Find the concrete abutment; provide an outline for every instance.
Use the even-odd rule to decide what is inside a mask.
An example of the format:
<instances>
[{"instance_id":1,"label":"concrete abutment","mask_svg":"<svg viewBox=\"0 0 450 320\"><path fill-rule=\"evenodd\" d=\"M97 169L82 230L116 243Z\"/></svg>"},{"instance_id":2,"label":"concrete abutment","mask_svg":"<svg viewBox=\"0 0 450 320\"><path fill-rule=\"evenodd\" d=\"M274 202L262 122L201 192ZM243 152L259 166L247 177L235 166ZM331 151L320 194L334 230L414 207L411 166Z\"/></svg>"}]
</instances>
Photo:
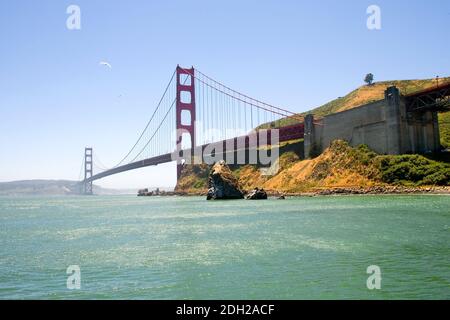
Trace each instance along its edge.
<instances>
[{"instance_id":1,"label":"concrete abutment","mask_svg":"<svg viewBox=\"0 0 450 320\"><path fill-rule=\"evenodd\" d=\"M379 154L396 154L417 153L436 152L441 150L437 112L428 110L416 111L408 111L405 100L400 94L399 89L394 86L386 89L384 99L351 109L326 116L318 121L311 115L305 116L304 154L306 158L312 157L321 152L330 145L332 141L339 139L345 140L352 146L364 144Z\"/></svg>"}]
</instances>

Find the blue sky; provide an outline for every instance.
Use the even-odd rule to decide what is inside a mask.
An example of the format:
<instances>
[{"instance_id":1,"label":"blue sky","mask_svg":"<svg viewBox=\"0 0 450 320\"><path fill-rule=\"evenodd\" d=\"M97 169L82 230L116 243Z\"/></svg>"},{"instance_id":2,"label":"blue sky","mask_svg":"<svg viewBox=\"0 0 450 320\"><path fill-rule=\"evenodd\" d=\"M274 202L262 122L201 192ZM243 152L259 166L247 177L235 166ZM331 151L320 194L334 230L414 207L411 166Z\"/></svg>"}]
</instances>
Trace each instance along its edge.
<instances>
[{"instance_id":1,"label":"blue sky","mask_svg":"<svg viewBox=\"0 0 450 320\"><path fill-rule=\"evenodd\" d=\"M361 85L365 74L371 71L377 80L431 78L437 75L448 76L450 68L450 1L440 1L262 1L219 1L203 0L163 1L49 0L31 1L0 1L0 147L0 181L27 179L78 179L84 146L91 146L105 165L112 165L119 160L134 142L148 119L176 65L189 66L193 65L203 72L249 95L293 111L305 111L344 94ZM176 177L174 164L169 164L113 176L96 182L102 186L119 188L153 186L174 186ZM76 3L81 9L81 30L67 30L66 25L66 7ZM368 30L366 8L374 3L381 8L382 30ZM98 65L104 59L113 65L111 71Z\"/></svg>"}]
</instances>

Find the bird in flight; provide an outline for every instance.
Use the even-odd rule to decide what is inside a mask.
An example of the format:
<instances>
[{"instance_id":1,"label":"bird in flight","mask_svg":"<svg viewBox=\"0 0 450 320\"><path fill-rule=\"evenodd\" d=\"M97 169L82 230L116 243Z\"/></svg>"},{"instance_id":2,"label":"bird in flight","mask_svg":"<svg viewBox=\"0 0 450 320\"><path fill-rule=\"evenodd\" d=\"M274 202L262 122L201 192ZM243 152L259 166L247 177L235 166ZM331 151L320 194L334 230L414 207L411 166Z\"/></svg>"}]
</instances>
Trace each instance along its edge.
<instances>
[{"instance_id":1,"label":"bird in flight","mask_svg":"<svg viewBox=\"0 0 450 320\"><path fill-rule=\"evenodd\" d=\"M98 64L100 65L108 67L109 69L113 69L112 68L111 64L105 61L102 61Z\"/></svg>"}]
</instances>

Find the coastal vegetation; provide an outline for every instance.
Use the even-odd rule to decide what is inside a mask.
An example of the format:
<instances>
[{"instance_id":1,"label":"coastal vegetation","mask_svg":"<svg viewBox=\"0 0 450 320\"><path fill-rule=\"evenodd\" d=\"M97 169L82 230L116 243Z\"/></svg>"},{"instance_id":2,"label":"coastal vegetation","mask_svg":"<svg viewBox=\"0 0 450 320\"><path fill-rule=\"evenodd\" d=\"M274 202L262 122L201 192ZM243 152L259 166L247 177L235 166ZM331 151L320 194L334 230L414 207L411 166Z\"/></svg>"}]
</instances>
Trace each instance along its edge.
<instances>
[{"instance_id":1,"label":"coastal vegetation","mask_svg":"<svg viewBox=\"0 0 450 320\"><path fill-rule=\"evenodd\" d=\"M450 164L433 160L421 155L380 155L374 152L364 145L352 148L346 141L336 140L322 154L313 159L302 160L293 152L282 153L278 161L280 170L273 176L263 176L256 165L246 165L235 168L233 172L243 189L250 190L257 186L274 193L295 193L316 192L331 188L372 188L378 186L420 187L429 186L450 186ZM184 171L177 187L178 191L184 191L195 194L202 194L206 192L207 178L209 170L209 165L190 165Z\"/></svg>"},{"instance_id":2,"label":"coastal vegetation","mask_svg":"<svg viewBox=\"0 0 450 320\"><path fill-rule=\"evenodd\" d=\"M376 165L379 169L382 181L389 183L407 185L414 185L418 186L425 185L441 185L445 186L450 184L450 164L435 161L428 159L421 155L402 155L398 156L381 156L374 158Z\"/></svg>"}]
</instances>

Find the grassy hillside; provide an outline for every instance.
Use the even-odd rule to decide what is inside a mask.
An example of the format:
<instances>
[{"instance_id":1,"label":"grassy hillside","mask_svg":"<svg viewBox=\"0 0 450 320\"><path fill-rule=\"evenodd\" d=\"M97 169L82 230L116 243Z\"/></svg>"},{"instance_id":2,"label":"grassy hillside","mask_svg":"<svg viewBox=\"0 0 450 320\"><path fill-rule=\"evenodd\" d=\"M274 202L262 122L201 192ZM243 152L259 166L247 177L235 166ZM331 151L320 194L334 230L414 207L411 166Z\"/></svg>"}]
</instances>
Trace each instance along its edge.
<instances>
[{"instance_id":1,"label":"grassy hillside","mask_svg":"<svg viewBox=\"0 0 450 320\"><path fill-rule=\"evenodd\" d=\"M337 99L331 101L319 107L304 113L301 115L313 114L317 117L322 117L334 113L347 110L356 107L376 101L384 98L384 91L390 86L395 86L399 88L401 94L406 95L417 91L424 90L436 85L436 79L426 79L422 80L401 80L377 82L370 86L365 85L360 87L346 95ZM449 112L439 114L439 120L441 135L441 142L445 148L450 147L450 112ZM275 122L275 127L283 126L295 123L297 121L288 117ZM450 82L450 77L440 78L439 83ZM269 125L264 125L260 128L267 128Z\"/></svg>"},{"instance_id":2,"label":"grassy hillside","mask_svg":"<svg viewBox=\"0 0 450 320\"><path fill-rule=\"evenodd\" d=\"M405 80L389 81L377 82L370 86L366 85L362 86L342 97L331 101L307 113L311 113L319 117L338 112L343 111L362 105L383 99L385 90L391 86L396 86L400 91L402 95L409 94L418 91L427 89L436 86L436 79L426 79L422 80ZM439 79L440 83L442 83L450 81L450 77Z\"/></svg>"}]
</instances>

